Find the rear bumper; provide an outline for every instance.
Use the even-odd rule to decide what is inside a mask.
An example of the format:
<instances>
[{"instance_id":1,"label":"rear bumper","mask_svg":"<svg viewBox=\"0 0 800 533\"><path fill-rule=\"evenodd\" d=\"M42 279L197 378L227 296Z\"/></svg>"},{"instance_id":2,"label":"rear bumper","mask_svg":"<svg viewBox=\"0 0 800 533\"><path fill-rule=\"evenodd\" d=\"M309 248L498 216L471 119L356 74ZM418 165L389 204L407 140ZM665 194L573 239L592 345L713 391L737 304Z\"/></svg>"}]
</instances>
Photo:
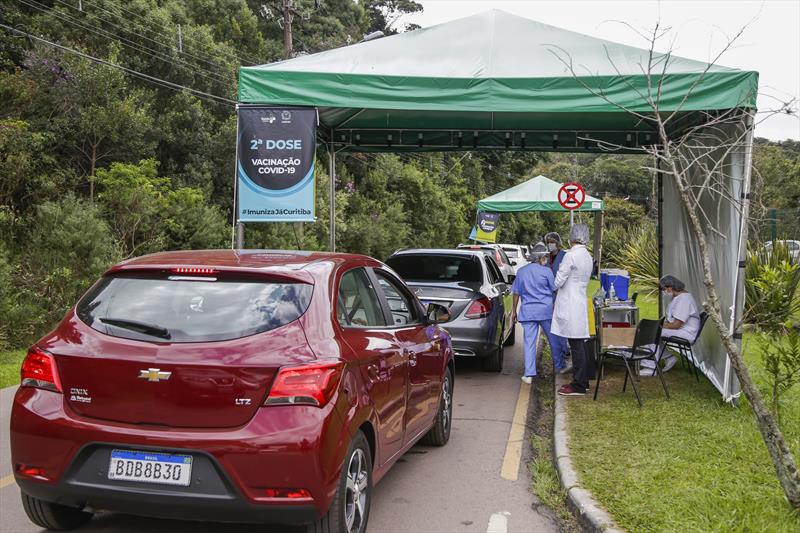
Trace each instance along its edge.
<instances>
[{"instance_id":1,"label":"rear bumper","mask_svg":"<svg viewBox=\"0 0 800 533\"><path fill-rule=\"evenodd\" d=\"M232 496L228 498L209 498L182 494L166 490L133 490L99 484L88 485L65 481L53 485L17 478L17 482L23 492L36 498L69 506L82 508L89 504L95 510L107 510L134 515L181 520L248 523L302 524L314 522L319 516L313 504L299 505L259 505L251 503L241 496Z\"/></svg>"},{"instance_id":2,"label":"rear bumper","mask_svg":"<svg viewBox=\"0 0 800 533\"><path fill-rule=\"evenodd\" d=\"M199 520L275 523L305 523L314 521L326 512L332 500L349 437L340 427L328 427L339 418L333 401L322 409L305 406L273 406L260 409L245 427L205 430L141 427L82 418L71 412L62 395L34 388L22 388L17 391L12 410L11 431L12 467L22 464L44 469L44 475L35 479L17 474L17 482L25 493L44 500L79 507L88 505L92 508L147 516ZM117 448L193 455L194 462L190 487L176 487L145 483L108 480L110 451ZM306 489L312 496L298 499L264 497L267 489Z\"/></svg>"},{"instance_id":3,"label":"rear bumper","mask_svg":"<svg viewBox=\"0 0 800 533\"><path fill-rule=\"evenodd\" d=\"M484 358L491 356L498 348L498 334L496 322L492 316L481 319L469 319L459 318L449 323L443 325L451 336L454 354L458 356L466 356Z\"/></svg>"}]
</instances>

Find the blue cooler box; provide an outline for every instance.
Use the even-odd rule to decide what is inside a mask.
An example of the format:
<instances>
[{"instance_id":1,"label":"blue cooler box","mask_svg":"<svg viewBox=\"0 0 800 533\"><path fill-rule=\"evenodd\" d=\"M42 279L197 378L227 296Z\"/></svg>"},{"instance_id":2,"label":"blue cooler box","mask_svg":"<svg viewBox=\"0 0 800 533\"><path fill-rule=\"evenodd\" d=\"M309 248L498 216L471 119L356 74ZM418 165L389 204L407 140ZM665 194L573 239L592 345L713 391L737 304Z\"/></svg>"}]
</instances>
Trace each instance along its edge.
<instances>
[{"instance_id":1,"label":"blue cooler box","mask_svg":"<svg viewBox=\"0 0 800 533\"><path fill-rule=\"evenodd\" d=\"M629 293L630 279L629 274L626 270L614 269L605 269L601 271L600 278L601 285L607 296L613 283L617 299L622 300L627 300L629 297Z\"/></svg>"}]
</instances>

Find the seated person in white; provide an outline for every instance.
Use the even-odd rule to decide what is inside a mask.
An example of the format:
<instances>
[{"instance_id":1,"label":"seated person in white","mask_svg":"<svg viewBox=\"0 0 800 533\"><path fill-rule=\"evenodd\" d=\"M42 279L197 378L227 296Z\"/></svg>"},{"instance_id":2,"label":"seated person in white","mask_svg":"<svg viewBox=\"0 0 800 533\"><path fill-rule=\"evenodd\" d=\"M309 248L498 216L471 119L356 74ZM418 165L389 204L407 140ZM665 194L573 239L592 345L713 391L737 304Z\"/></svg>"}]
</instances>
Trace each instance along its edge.
<instances>
[{"instance_id":1,"label":"seated person in white","mask_svg":"<svg viewBox=\"0 0 800 533\"><path fill-rule=\"evenodd\" d=\"M693 342L700 328L700 318L698 308L692 295L685 290L685 284L672 275L666 275L660 279L660 288L666 297L671 297L666 310L666 316L663 326L661 337L662 342L658 350L656 358L660 361L665 351L663 342L671 338L681 338ZM665 362L661 372L669 371L679 360L675 355L668 353L664 360ZM653 375L653 361L646 360L641 362L642 370L641 375Z\"/></svg>"}]
</instances>

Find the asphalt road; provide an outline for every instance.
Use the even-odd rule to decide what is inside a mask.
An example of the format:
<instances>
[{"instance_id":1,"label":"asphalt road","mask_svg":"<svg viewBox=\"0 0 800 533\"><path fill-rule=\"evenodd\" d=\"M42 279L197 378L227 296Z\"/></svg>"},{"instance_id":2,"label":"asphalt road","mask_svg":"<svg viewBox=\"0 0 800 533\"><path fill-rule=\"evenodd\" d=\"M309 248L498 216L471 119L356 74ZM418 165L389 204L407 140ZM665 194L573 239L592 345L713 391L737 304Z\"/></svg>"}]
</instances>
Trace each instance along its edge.
<instances>
[{"instance_id":1,"label":"asphalt road","mask_svg":"<svg viewBox=\"0 0 800 533\"><path fill-rule=\"evenodd\" d=\"M549 516L537 512L526 465L529 448L525 428L530 387L521 383L522 359L522 331L519 327L517 345L506 349L504 373L499 374L483 373L476 361L458 359L454 396L454 419L450 442L442 448L416 446L399 461L375 489L368 528L369 533L404 533L449 532L458 533L553 532L558 530L557 523ZM266 528L262 525L239 525L159 520L109 513L101 513L79 531L104 533L167 532L217 533L222 532L251 533L279 532L294 533L289 527ZM36 532L40 530L28 521L21 506L18 489L11 476L8 430L13 389L2 389L0 396L0 533Z\"/></svg>"}]
</instances>

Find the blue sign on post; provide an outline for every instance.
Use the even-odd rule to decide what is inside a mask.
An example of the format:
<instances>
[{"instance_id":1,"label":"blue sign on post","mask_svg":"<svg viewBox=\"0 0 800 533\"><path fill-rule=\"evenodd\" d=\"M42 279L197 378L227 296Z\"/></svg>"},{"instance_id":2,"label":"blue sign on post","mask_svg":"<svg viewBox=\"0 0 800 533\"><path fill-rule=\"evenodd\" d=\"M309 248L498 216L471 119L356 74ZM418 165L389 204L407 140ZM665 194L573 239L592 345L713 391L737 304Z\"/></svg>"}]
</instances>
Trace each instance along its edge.
<instances>
[{"instance_id":1,"label":"blue sign on post","mask_svg":"<svg viewBox=\"0 0 800 533\"><path fill-rule=\"evenodd\" d=\"M315 220L314 213L315 185L314 181L315 161L316 110L305 108L277 108L257 106L243 106L238 108L237 173L237 188L238 220L242 222L306 222Z\"/></svg>"}]
</instances>

